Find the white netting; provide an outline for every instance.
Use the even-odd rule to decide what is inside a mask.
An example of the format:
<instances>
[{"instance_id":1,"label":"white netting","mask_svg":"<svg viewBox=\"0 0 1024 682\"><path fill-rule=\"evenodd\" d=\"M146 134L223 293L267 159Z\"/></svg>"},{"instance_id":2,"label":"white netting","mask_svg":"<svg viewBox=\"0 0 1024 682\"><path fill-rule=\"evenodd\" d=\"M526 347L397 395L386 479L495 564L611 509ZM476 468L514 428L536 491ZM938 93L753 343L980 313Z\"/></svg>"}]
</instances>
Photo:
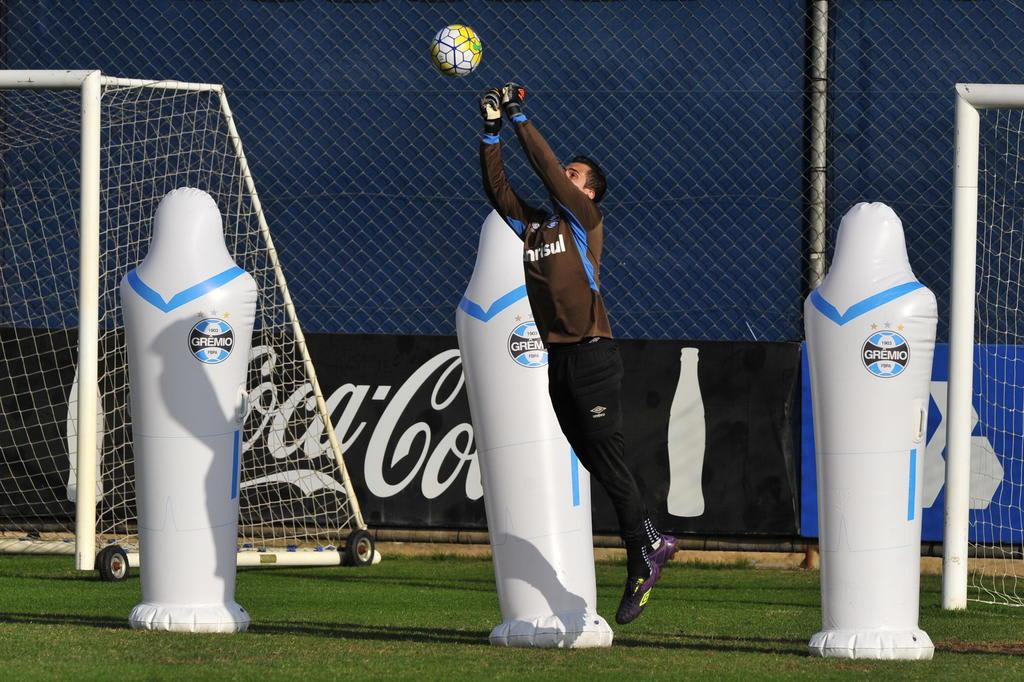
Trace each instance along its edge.
<instances>
[{"instance_id":1,"label":"white netting","mask_svg":"<svg viewBox=\"0 0 1024 682\"><path fill-rule=\"evenodd\" d=\"M974 402L978 407L978 424L972 432L970 492L971 519L970 544L973 558L970 565L969 599L1024 607L1024 556L1021 549L1024 526L1024 340L1024 237L1024 195L1020 186L1024 178L1024 111L981 111L979 170L979 201Z\"/></svg>"},{"instance_id":2,"label":"white netting","mask_svg":"<svg viewBox=\"0 0 1024 682\"><path fill-rule=\"evenodd\" d=\"M118 288L121 279L146 253L155 206L168 191L181 186L199 187L213 195L224 217L226 242L237 263L257 279L260 295L249 380L251 409L245 424L240 529L243 544L255 548L320 547L338 544L356 522L340 469L335 463L263 234L216 91L192 91L158 87L105 87L102 100L99 341L99 432L101 452L97 489L97 547L114 542L132 549L135 535L135 499L129 406L127 400L127 364ZM80 99L78 91L0 91L0 189L2 193L0 320L0 459L0 530L15 534L73 533L75 426L76 385Z\"/></svg>"}]
</instances>

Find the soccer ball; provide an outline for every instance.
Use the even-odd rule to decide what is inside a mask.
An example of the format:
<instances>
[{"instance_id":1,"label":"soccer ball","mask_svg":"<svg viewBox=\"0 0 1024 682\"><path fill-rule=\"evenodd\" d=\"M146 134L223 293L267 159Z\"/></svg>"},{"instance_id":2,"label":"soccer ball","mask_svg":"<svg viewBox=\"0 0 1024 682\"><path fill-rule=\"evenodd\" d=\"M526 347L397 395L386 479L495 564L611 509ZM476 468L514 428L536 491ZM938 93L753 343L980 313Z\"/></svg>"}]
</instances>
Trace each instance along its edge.
<instances>
[{"instance_id":1,"label":"soccer ball","mask_svg":"<svg viewBox=\"0 0 1024 682\"><path fill-rule=\"evenodd\" d=\"M452 24L441 29L435 36L431 46L431 58L434 65L442 74L450 76L464 76L473 72L481 62L482 56L482 45L476 33L470 27L459 24Z\"/></svg>"}]
</instances>

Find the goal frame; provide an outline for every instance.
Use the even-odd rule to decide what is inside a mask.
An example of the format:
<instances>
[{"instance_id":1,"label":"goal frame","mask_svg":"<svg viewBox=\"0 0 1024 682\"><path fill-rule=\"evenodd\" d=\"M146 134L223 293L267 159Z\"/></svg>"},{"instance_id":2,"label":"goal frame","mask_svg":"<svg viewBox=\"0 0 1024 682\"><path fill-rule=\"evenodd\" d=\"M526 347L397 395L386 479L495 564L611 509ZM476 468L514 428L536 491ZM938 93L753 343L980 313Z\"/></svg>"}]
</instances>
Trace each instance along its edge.
<instances>
[{"instance_id":1,"label":"goal frame","mask_svg":"<svg viewBox=\"0 0 1024 682\"><path fill-rule=\"evenodd\" d=\"M954 181L952 205L952 248L949 362L946 427L947 436L942 586L942 609L960 610L967 608L969 507L969 487L971 468L971 444L975 299L978 228L980 129L980 109L1024 109L1024 85L959 83L955 89L955 132Z\"/></svg>"},{"instance_id":2,"label":"goal frame","mask_svg":"<svg viewBox=\"0 0 1024 682\"><path fill-rule=\"evenodd\" d=\"M95 569L96 551L96 466L99 453L95 418L99 388L99 327L101 140L101 98L104 86L137 87L157 87L167 90L211 91L219 98L220 108L259 226L304 367L322 419L334 462L340 473L355 523L354 530L365 530L366 526L314 368L269 228L229 105L225 87L221 84L123 78L104 75L100 70L0 70L0 89L75 90L80 91L80 189L79 204L80 258L78 288L78 332L77 441L75 519L75 568L86 571ZM238 565L335 565L342 562L342 552L334 551L238 553ZM44 542L25 550L36 553L66 553L66 543ZM139 566L138 553L128 553L130 565Z\"/></svg>"}]
</instances>

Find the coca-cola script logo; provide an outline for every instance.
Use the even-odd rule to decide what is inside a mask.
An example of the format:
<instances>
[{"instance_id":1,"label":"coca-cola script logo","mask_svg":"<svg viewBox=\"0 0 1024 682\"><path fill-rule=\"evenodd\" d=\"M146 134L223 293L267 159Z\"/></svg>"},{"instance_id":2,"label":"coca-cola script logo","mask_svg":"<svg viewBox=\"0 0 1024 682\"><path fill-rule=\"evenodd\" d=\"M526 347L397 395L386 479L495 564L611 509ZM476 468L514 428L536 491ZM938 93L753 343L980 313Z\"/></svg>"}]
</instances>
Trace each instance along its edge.
<instances>
[{"instance_id":1,"label":"coca-cola script logo","mask_svg":"<svg viewBox=\"0 0 1024 682\"><path fill-rule=\"evenodd\" d=\"M443 433L434 433L441 414L462 394L465 383L458 348L441 352L424 363L396 389L391 385L345 384L335 389L325 401L342 454L365 449L364 478L369 493L380 498L388 498L416 485L425 499L435 499L459 481L468 500L480 499L483 493L472 425L462 421ZM316 399L311 386L306 382L283 400L278 400L278 391L269 380L279 359L274 349L258 345L253 352L253 363L260 363L259 374L267 379L249 392L249 438L244 445L246 450L260 445L277 460L300 458L305 461L299 467L281 462L281 471L272 471L243 482L242 488L271 483L286 483L299 487L306 496L328 488L344 493L335 469L329 440L322 421L317 416ZM376 401L385 405L375 424L363 416Z\"/></svg>"}]
</instances>

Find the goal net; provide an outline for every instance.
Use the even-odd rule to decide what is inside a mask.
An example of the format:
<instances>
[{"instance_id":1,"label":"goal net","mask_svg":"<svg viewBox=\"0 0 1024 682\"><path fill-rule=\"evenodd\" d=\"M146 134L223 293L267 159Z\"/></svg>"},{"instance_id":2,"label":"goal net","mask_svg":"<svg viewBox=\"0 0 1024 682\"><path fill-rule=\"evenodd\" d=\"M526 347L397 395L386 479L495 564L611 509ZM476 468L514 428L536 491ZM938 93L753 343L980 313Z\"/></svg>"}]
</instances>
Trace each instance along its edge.
<instances>
[{"instance_id":1,"label":"goal net","mask_svg":"<svg viewBox=\"0 0 1024 682\"><path fill-rule=\"evenodd\" d=\"M1024 528L1024 280L1024 191L1020 185L1024 180L1024 110L994 109L981 112L980 125L978 233L975 314L975 376L973 393L979 421L972 435L971 471L969 485L971 516L969 536L971 555L968 597L973 600L1024 607L1024 556L1021 551Z\"/></svg>"},{"instance_id":2,"label":"goal net","mask_svg":"<svg viewBox=\"0 0 1024 682\"><path fill-rule=\"evenodd\" d=\"M1024 126L1024 86L982 85L957 85L956 179L954 193L952 305L947 439L946 524L944 542L943 607L964 608L968 600L1024 607L1024 329Z\"/></svg>"},{"instance_id":3,"label":"goal net","mask_svg":"<svg viewBox=\"0 0 1024 682\"><path fill-rule=\"evenodd\" d=\"M364 526L305 346L222 87L148 82L101 77L100 105L98 297L81 305L98 319L96 410L79 415L79 278L83 264L81 228L83 90L0 87L0 551L73 553L75 546L101 548L116 543L130 552L136 550L136 512L126 350L118 288L122 277L146 255L156 203L169 191L184 186L201 188L214 197L223 215L226 242L237 263L258 281L259 299L248 380L250 409L245 421L240 492L240 563L274 563L280 551L293 563L337 563L337 550L351 531ZM87 421L96 427L96 455L79 451L79 425ZM95 495L95 526L74 532L76 501L90 510Z\"/></svg>"}]
</instances>

